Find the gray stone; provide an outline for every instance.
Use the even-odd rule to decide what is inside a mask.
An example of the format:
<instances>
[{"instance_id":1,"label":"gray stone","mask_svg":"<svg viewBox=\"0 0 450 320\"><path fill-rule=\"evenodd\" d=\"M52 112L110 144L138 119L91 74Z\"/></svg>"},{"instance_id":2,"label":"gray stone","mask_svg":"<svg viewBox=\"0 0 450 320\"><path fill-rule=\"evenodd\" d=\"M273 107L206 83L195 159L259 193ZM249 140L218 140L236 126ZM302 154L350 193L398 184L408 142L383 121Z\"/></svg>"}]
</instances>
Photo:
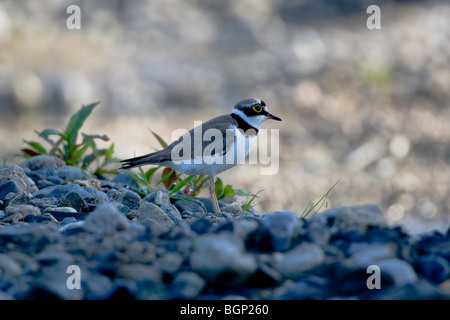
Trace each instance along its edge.
<instances>
[{"instance_id":1,"label":"gray stone","mask_svg":"<svg viewBox=\"0 0 450 320\"><path fill-rule=\"evenodd\" d=\"M49 237L55 235L54 240L57 240L57 229L55 225L49 224L42 224L30 225L21 225L11 226L4 228L0 228L0 246L5 247L11 244L15 244L20 246L26 248L29 254L35 250L42 250L42 246L43 247L50 242Z\"/></svg>"},{"instance_id":2,"label":"gray stone","mask_svg":"<svg viewBox=\"0 0 450 320\"><path fill-rule=\"evenodd\" d=\"M335 213L335 219L334 223L340 231L347 232L353 230L357 230L366 231L370 227L385 227L389 224L382 213L381 208L375 205L366 205L362 206L349 206L338 209L333 210Z\"/></svg>"},{"instance_id":3,"label":"gray stone","mask_svg":"<svg viewBox=\"0 0 450 320\"><path fill-rule=\"evenodd\" d=\"M351 256L344 264L353 267L365 267L376 264L380 261L392 258L395 258L398 247L397 243L354 243L350 245L347 254Z\"/></svg>"},{"instance_id":4,"label":"gray stone","mask_svg":"<svg viewBox=\"0 0 450 320\"><path fill-rule=\"evenodd\" d=\"M305 272L314 268L322 264L325 260L325 254L319 245L312 243L304 243L285 253L275 253L274 269L286 278L294 279L300 276Z\"/></svg>"},{"instance_id":5,"label":"gray stone","mask_svg":"<svg viewBox=\"0 0 450 320\"><path fill-rule=\"evenodd\" d=\"M22 191L8 201L7 205L9 206L20 205L32 204L30 195Z\"/></svg>"},{"instance_id":6,"label":"gray stone","mask_svg":"<svg viewBox=\"0 0 450 320\"><path fill-rule=\"evenodd\" d=\"M185 299L183 300L195 299L202 292L206 285L206 281L200 276L196 273L192 272L181 272L176 275L172 283L171 288L171 299Z\"/></svg>"},{"instance_id":7,"label":"gray stone","mask_svg":"<svg viewBox=\"0 0 450 320\"><path fill-rule=\"evenodd\" d=\"M117 274L118 277L123 279L132 280L134 285L131 291L137 299L143 300L146 299L160 299L162 294L165 292L165 287L162 281L161 275L155 267L142 264L135 263L131 264L123 264L118 267Z\"/></svg>"},{"instance_id":8,"label":"gray stone","mask_svg":"<svg viewBox=\"0 0 450 320\"><path fill-rule=\"evenodd\" d=\"M135 192L130 190L125 190L125 191L121 193L117 199L118 202L128 207L132 210L134 210L138 209L142 200L139 195Z\"/></svg>"},{"instance_id":9,"label":"gray stone","mask_svg":"<svg viewBox=\"0 0 450 320\"><path fill-rule=\"evenodd\" d=\"M12 181L8 181L0 185L0 200L4 200L9 193L19 194L19 193L23 192L23 190L16 182L11 180Z\"/></svg>"},{"instance_id":10,"label":"gray stone","mask_svg":"<svg viewBox=\"0 0 450 320\"><path fill-rule=\"evenodd\" d=\"M255 256L246 252L243 243L240 239L229 233L223 232L219 234L209 234L203 235L197 238L195 249L190 258L190 262L193 270L201 275L210 282L222 285L234 285L244 283L257 269L257 262Z\"/></svg>"},{"instance_id":11,"label":"gray stone","mask_svg":"<svg viewBox=\"0 0 450 320\"><path fill-rule=\"evenodd\" d=\"M108 197L109 197L114 200L117 200L121 193L119 190L115 189L109 189L106 193Z\"/></svg>"},{"instance_id":12,"label":"gray stone","mask_svg":"<svg viewBox=\"0 0 450 320\"><path fill-rule=\"evenodd\" d=\"M437 255L431 254L429 255L424 255L417 259L414 263L414 269L421 275L427 279L432 283L439 284L447 279L450 275L450 265L445 258Z\"/></svg>"},{"instance_id":13,"label":"gray stone","mask_svg":"<svg viewBox=\"0 0 450 320\"><path fill-rule=\"evenodd\" d=\"M112 179L111 181L115 183L120 183L131 186L132 187L138 187L138 183L128 174L125 172L121 172Z\"/></svg>"},{"instance_id":14,"label":"gray stone","mask_svg":"<svg viewBox=\"0 0 450 320\"><path fill-rule=\"evenodd\" d=\"M0 275L2 274L6 274L11 276L16 277L20 276L22 274L23 270L19 263L7 255L5 254L0 254Z\"/></svg>"},{"instance_id":15,"label":"gray stone","mask_svg":"<svg viewBox=\"0 0 450 320\"><path fill-rule=\"evenodd\" d=\"M86 231L97 234L108 234L113 233L119 231L127 230L129 227L129 222L127 218L121 213L112 204L106 203L108 204L103 204L97 207L92 214L88 215L83 226Z\"/></svg>"},{"instance_id":16,"label":"gray stone","mask_svg":"<svg viewBox=\"0 0 450 320\"><path fill-rule=\"evenodd\" d=\"M77 212L77 210L71 207L47 207L43 212L43 213L47 213L58 212L75 213Z\"/></svg>"},{"instance_id":17,"label":"gray stone","mask_svg":"<svg viewBox=\"0 0 450 320\"><path fill-rule=\"evenodd\" d=\"M29 178L21 167L16 165L6 168L0 170L0 185L1 185L9 181L13 181L17 183L17 184L23 191L28 192L33 192L37 190L37 188L33 180Z\"/></svg>"},{"instance_id":18,"label":"gray stone","mask_svg":"<svg viewBox=\"0 0 450 320\"><path fill-rule=\"evenodd\" d=\"M32 194L33 198L47 198L52 197L58 199L60 199L69 193L73 191L78 193L87 203L98 204L111 201L105 193L91 187L82 187L77 184L67 184L60 186L53 186L37 191Z\"/></svg>"},{"instance_id":19,"label":"gray stone","mask_svg":"<svg viewBox=\"0 0 450 320\"><path fill-rule=\"evenodd\" d=\"M168 217L176 223L179 222L183 221L183 219L180 213L177 208L174 205L163 203L161 204L161 208Z\"/></svg>"},{"instance_id":20,"label":"gray stone","mask_svg":"<svg viewBox=\"0 0 450 320\"><path fill-rule=\"evenodd\" d=\"M206 213L205 209L194 201L192 201L180 199L175 202L174 205L179 211L179 212L183 213L184 211L188 211L194 213L194 214L198 213L202 215Z\"/></svg>"},{"instance_id":21,"label":"gray stone","mask_svg":"<svg viewBox=\"0 0 450 320\"><path fill-rule=\"evenodd\" d=\"M301 227L302 223L299 218L295 213L288 211L276 211L278 212L268 213L262 215L261 220L263 224L268 230L271 237L270 241L271 241L273 249L276 251L285 251L289 249L291 245L293 237L297 230L297 229Z\"/></svg>"},{"instance_id":22,"label":"gray stone","mask_svg":"<svg viewBox=\"0 0 450 320\"><path fill-rule=\"evenodd\" d=\"M241 206L237 204L232 204L234 205L226 205L220 208L221 211L233 214L237 214L243 211Z\"/></svg>"},{"instance_id":23,"label":"gray stone","mask_svg":"<svg viewBox=\"0 0 450 320\"><path fill-rule=\"evenodd\" d=\"M149 220L160 225L169 226L174 225L174 221L168 217L162 209L158 206L152 203L150 203L146 201L142 202L138 210L137 216L136 216L140 222L145 222L143 221Z\"/></svg>"},{"instance_id":24,"label":"gray stone","mask_svg":"<svg viewBox=\"0 0 450 320\"><path fill-rule=\"evenodd\" d=\"M319 214L313 216L309 221L307 230L307 234L309 238L314 242L322 246L327 245L331 236L332 232L332 228L328 224L327 220L327 216L323 214Z\"/></svg>"},{"instance_id":25,"label":"gray stone","mask_svg":"<svg viewBox=\"0 0 450 320\"><path fill-rule=\"evenodd\" d=\"M40 209L38 207L30 205L16 205L14 206L8 206L5 208L5 212L7 216L13 215L14 214L19 213L24 217L25 217L30 214L36 215L40 215L41 213Z\"/></svg>"},{"instance_id":26,"label":"gray stone","mask_svg":"<svg viewBox=\"0 0 450 320\"><path fill-rule=\"evenodd\" d=\"M175 252L167 252L161 257L156 261L156 266L162 273L169 274L173 274L177 272L183 262L183 259L179 253Z\"/></svg>"},{"instance_id":27,"label":"gray stone","mask_svg":"<svg viewBox=\"0 0 450 320\"><path fill-rule=\"evenodd\" d=\"M63 166L58 168L57 167L56 174L57 176L66 181L71 181L89 179L90 175L84 170L77 167L71 166Z\"/></svg>"},{"instance_id":28,"label":"gray stone","mask_svg":"<svg viewBox=\"0 0 450 320\"><path fill-rule=\"evenodd\" d=\"M414 270L410 264L403 260L397 259L388 259L377 262L377 266L380 268L381 274L390 278L394 286L400 287L405 285L414 283L418 280L417 276Z\"/></svg>"},{"instance_id":29,"label":"gray stone","mask_svg":"<svg viewBox=\"0 0 450 320\"><path fill-rule=\"evenodd\" d=\"M61 159L57 157L49 155L39 155L25 160L18 165L22 167L23 168L27 168L33 171L40 169L44 167L49 167L53 166L60 167L65 166L65 162Z\"/></svg>"},{"instance_id":30,"label":"gray stone","mask_svg":"<svg viewBox=\"0 0 450 320\"><path fill-rule=\"evenodd\" d=\"M89 207L85 200L82 198L80 194L75 191L70 191L62 197L59 201L59 206L62 207L70 207L75 209L75 211L82 212L87 212L89 211Z\"/></svg>"},{"instance_id":31,"label":"gray stone","mask_svg":"<svg viewBox=\"0 0 450 320\"><path fill-rule=\"evenodd\" d=\"M171 204L169 194L167 189L158 189L160 190L155 190L153 191L142 200L161 206L163 204Z\"/></svg>"}]
</instances>

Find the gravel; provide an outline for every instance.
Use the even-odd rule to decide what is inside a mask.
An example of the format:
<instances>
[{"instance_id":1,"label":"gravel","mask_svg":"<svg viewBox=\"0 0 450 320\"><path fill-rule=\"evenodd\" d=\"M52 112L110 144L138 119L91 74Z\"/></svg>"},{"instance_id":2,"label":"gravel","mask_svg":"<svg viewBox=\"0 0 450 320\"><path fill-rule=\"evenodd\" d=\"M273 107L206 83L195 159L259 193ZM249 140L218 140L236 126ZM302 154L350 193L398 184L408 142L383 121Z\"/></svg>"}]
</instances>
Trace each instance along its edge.
<instances>
[{"instance_id":1,"label":"gravel","mask_svg":"<svg viewBox=\"0 0 450 320\"><path fill-rule=\"evenodd\" d=\"M14 166L0 170L0 194L2 198L0 217L0 298L5 299L104 299L121 298L144 299L215 299L234 297L248 299L450 299L450 231L444 234L439 232L411 236L400 227L389 226L380 208L375 205L351 206L331 209L306 220L289 211L271 212L259 215L242 212L236 205L222 207L226 212L216 214L205 211L205 207L196 202L169 198L164 190L153 191L149 196L144 197L131 190L124 177L114 183L98 180L98 189L73 183L80 177L74 175L62 184L47 186L35 183L33 178L48 181L58 160L45 157L47 165L37 157L26 160L26 165ZM374 276L369 266L379 268L380 289L369 289L367 285L369 277ZM77 172L69 167L58 166L60 172ZM79 281L80 289L71 289L70 284L75 285Z\"/></svg>"}]
</instances>

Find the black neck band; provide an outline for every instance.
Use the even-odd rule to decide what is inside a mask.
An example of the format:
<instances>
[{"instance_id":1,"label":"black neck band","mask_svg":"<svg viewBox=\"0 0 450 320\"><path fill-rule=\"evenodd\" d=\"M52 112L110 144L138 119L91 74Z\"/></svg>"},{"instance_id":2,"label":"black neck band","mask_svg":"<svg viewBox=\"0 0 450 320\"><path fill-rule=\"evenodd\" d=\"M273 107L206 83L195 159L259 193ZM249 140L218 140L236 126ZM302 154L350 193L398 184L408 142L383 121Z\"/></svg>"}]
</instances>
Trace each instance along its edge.
<instances>
[{"instance_id":1,"label":"black neck band","mask_svg":"<svg viewBox=\"0 0 450 320\"><path fill-rule=\"evenodd\" d=\"M258 129L257 129L249 124L243 119L239 115L232 113L232 116L236 121L238 125L238 128L243 130L245 134L246 131L252 129L253 131L254 129L256 134L258 133Z\"/></svg>"}]
</instances>

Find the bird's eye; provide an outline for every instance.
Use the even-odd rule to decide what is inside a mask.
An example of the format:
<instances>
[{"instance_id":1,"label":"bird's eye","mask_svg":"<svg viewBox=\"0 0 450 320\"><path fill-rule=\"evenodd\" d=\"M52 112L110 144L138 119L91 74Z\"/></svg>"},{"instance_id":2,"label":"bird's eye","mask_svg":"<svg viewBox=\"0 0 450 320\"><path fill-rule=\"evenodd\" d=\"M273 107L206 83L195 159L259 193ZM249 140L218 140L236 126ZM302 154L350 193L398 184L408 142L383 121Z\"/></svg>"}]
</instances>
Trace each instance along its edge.
<instances>
[{"instance_id":1,"label":"bird's eye","mask_svg":"<svg viewBox=\"0 0 450 320\"><path fill-rule=\"evenodd\" d=\"M252 109L256 112L259 113L263 110L263 109L261 105L257 104L258 105L254 105Z\"/></svg>"}]
</instances>

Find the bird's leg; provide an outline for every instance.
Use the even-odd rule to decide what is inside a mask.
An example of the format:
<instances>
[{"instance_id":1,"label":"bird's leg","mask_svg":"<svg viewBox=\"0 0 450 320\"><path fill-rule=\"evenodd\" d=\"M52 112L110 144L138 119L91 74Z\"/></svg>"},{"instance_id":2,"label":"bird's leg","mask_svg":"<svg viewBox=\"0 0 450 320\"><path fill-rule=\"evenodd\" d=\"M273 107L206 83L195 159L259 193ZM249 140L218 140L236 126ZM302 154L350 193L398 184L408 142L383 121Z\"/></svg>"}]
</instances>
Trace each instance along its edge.
<instances>
[{"instance_id":1,"label":"bird's leg","mask_svg":"<svg viewBox=\"0 0 450 320\"><path fill-rule=\"evenodd\" d=\"M210 180L209 189L211 199L214 212L215 213L219 212L220 210L218 202L215 191L215 178L214 176L210 176Z\"/></svg>"}]
</instances>

